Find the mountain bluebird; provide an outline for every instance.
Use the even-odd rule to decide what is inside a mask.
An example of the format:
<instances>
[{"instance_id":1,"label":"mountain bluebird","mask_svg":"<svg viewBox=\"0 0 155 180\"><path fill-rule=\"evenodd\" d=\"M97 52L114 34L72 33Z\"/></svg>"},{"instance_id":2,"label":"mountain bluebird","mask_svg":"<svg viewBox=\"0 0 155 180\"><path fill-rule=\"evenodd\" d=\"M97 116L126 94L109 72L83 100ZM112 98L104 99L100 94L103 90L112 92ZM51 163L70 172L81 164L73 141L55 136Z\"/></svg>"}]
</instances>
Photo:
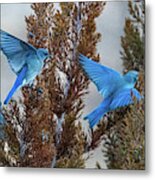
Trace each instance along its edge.
<instances>
[{"instance_id":1,"label":"mountain bluebird","mask_svg":"<svg viewBox=\"0 0 155 180\"><path fill-rule=\"evenodd\" d=\"M1 44L0 48L7 58L10 66L12 70L17 76L16 80L12 88L9 93L4 102L4 104L7 104L10 100L15 92L17 90L27 84L28 84L32 83L36 76L40 73L42 69L44 64L44 60L49 57L48 51L44 48L40 48L36 49L35 47L30 44L23 41L4 31L0 30L0 44Z\"/></svg>"},{"instance_id":2,"label":"mountain bluebird","mask_svg":"<svg viewBox=\"0 0 155 180\"><path fill-rule=\"evenodd\" d=\"M140 101L142 97L140 94L134 87L138 78L138 72L133 70L128 72L124 75L122 75L116 71L112 69L105 66L103 66L98 63L93 61L85 56L81 54L79 56L79 61L90 80L92 80L97 87L97 88L100 93L104 98L104 100L100 103L98 107L94 109L91 113L87 115L84 119L88 119L91 128L92 128L98 123L105 113L106 113L117 108L118 108L129 105L134 103L134 97L138 101Z\"/></svg>"}]
</instances>

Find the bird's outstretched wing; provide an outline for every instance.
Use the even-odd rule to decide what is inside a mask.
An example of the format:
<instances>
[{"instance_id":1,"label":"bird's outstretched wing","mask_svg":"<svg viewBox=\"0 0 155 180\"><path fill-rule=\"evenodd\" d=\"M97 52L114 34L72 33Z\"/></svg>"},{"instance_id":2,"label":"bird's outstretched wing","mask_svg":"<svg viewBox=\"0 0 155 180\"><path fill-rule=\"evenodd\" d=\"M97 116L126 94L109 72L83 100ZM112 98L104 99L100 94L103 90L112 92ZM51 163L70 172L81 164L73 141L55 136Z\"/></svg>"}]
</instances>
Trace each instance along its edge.
<instances>
[{"instance_id":1,"label":"bird's outstretched wing","mask_svg":"<svg viewBox=\"0 0 155 180\"><path fill-rule=\"evenodd\" d=\"M113 99L110 105L110 110L113 110L120 107L126 106L132 104L133 104L135 99L138 101L139 101L143 98L138 91L134 88L131 89L127 88L125 89L123 89L117 93L116 94L113 98Z\"/></svg>"},{"instance_id":2,"label":"bird's outstretched wing","mask_svg":"<svg viewBox=\"0 0 155 180\"><path fill-rule=\"evenodd\" d=\"M1 49L8 59L10 65L13 71L17 74L21 69L25 63L24 61L26 61L26 58L24 58L24 55L28 55L28 51L30 54L34 54L36 51L35 47L17 38L6 32L2 30L0 30L0 49Z\"/></svg>"},{"instance_id":3,"label":"bird's outstretched wing","mask_svg":"<svg viewBox=\"0 0 155 180\"><path fill-rule=\"evenodd\" d=\"M94 82L98 89L98 90L104 97L105 98L114 91L116 87L118 84L118 82L122 80L122 75L116 71L112 69L105 66L101 65L98 63L93 61L85 56L81 54L80 53L79 58L80 63L85 71L89 78L90 79Z\"/></svg>"}]
</instances>

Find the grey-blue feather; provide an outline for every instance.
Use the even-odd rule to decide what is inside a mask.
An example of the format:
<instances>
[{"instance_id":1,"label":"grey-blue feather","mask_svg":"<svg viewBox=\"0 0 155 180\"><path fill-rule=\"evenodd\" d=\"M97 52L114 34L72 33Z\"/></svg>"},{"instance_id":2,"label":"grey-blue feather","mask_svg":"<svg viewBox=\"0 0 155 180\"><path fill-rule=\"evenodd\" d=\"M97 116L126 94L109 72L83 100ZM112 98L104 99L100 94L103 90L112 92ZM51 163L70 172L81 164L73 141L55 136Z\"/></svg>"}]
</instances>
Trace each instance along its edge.
<instances>
[{"instance_id":1,"label":"grey-blue feather","mask_svg":"<svg viewBox=\"0 0 155 180\"><path fill-rule=\"evenodd\" d=\"M81 54L80 53L79 59L82 66L84 70L90 79L94 82L97 87L97 88L101 95L105 98L109 96L118 86L118 82L122 83L122 79L123 79L122 75L116 71L108 67L100 65L100 64L94 61L93 61L85 56Z\"/></svg>"},{"instance_id":2,"label":"grey-blue feather","mask_svg":"<svg viewBox=\"0 0 155 180\"><path fill-rule=\"evenodd\" d=\"M17 84L20 84L20 87L19 86L17 86L11 94L13 95L15 91L21 87L21 86L28 84L34 80L36 76L40 73L42 69L44 64L44 60L49 57L49 55L47 49L43 48L36 49L35 47L30 44L25 42L6 32L2 30L0 30L0 42L1 46L0 48L4 54L7 58L10 66L14 73L18 76L23 77L22 79L20 78L19 78L21 82ZM23 68L27 67L27 71L25 73L25 77L21 76L21 73L23 69ZM11 97L6 98L10 100Z\"/></svg>"}]
</instances>

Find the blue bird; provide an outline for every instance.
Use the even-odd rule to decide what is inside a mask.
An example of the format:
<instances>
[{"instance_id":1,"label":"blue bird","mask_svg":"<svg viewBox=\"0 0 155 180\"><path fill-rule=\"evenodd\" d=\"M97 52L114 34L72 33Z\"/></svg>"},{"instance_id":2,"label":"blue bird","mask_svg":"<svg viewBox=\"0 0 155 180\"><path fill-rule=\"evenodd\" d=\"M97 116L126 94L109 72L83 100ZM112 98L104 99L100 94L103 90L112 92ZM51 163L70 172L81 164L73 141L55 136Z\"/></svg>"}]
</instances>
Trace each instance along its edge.
<instances>
[{"instance_id":1,"label":"blue bird","mask_svg":"<svg viewBox=\"0 0 155 180\"><path fill-rule=\"evenodd\" d=\"M4 102L4 104L8 104L8 103L16 91L22 87L27 84L31 84L35 78L41 71L43 67L44 63L44 60L48 58L49 56L47 49L41 48L36 48L30 44L23 41L6 32L2 30L0 30L0 48L7 58L10 66L12 70L17 76L16 80L12 88L8 94Z\"/></svg>"},{"instance_id":2,"label":"blue bird","mask_svg":"<svg viewBox=\"0 0 155 180\"><path fill-rule=\"evenodd\" d=\"M91 113L84 117L84 119L88 119L91 128L92 128L98 123L105 113L116 109L125 106L129 105L134 103L134 99L138 99L136 100L139 101L143 98L140 94L134 87L138 78L138 72L133 70L132 70L128 72L124 75L122 75L116 71L112 69L102 65L92 60L81 54L79 56L79 61L87 75L90 80L92 80L95 85L96 85L99 92L103 97L104 98L97 108L94 109Z\"/></svg>"}]
</instances>

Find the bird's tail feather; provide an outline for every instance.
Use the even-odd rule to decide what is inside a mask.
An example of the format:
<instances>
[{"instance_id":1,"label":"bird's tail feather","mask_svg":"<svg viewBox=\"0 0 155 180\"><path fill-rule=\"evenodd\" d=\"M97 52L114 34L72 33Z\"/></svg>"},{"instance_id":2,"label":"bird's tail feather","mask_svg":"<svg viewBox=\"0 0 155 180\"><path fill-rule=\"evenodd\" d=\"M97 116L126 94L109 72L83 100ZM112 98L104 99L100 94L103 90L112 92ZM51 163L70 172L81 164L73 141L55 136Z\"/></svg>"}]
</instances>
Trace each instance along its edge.
<instances>
[{"instance_id":1,"label":"bird's tail feather","mask_svg":"<svg viewBox=\"0 0 155 180\"><path fill-rule=\"evenodd\" d=\"M90 128L93 128L100 120L104 114L108 111L109 103L109 99L106 99L102 101L98 107L91 112L91 113L84 117L85 120L88 119L90 126Z\"/></svg>"},{"instance_id":2,"label":"bird's tail feather","mask_svg":"<svg viewBox=\"0 0 155 180\"><path fill-rule=\"evenodd\" d=\"M12 88L7 96L7 97L4 102L4 104L8 104L8 103L17 89L21 88L20 87L23 83L24 78L27 70L27 67L25 66L18 75L18 76Z\"/></svg>"},{"instance_id":3,"label":"bird's tail feather","mask_svg":"<svg viewBox=\"0 0 155 180\"><path fill-rule=\"evenodd\" d=\"M8 103L17 89L19 86L19 84L18 86L16 82L14 85L7 96L4 102L4 104L8 104Z\"/></svg>"}]
</instances>

